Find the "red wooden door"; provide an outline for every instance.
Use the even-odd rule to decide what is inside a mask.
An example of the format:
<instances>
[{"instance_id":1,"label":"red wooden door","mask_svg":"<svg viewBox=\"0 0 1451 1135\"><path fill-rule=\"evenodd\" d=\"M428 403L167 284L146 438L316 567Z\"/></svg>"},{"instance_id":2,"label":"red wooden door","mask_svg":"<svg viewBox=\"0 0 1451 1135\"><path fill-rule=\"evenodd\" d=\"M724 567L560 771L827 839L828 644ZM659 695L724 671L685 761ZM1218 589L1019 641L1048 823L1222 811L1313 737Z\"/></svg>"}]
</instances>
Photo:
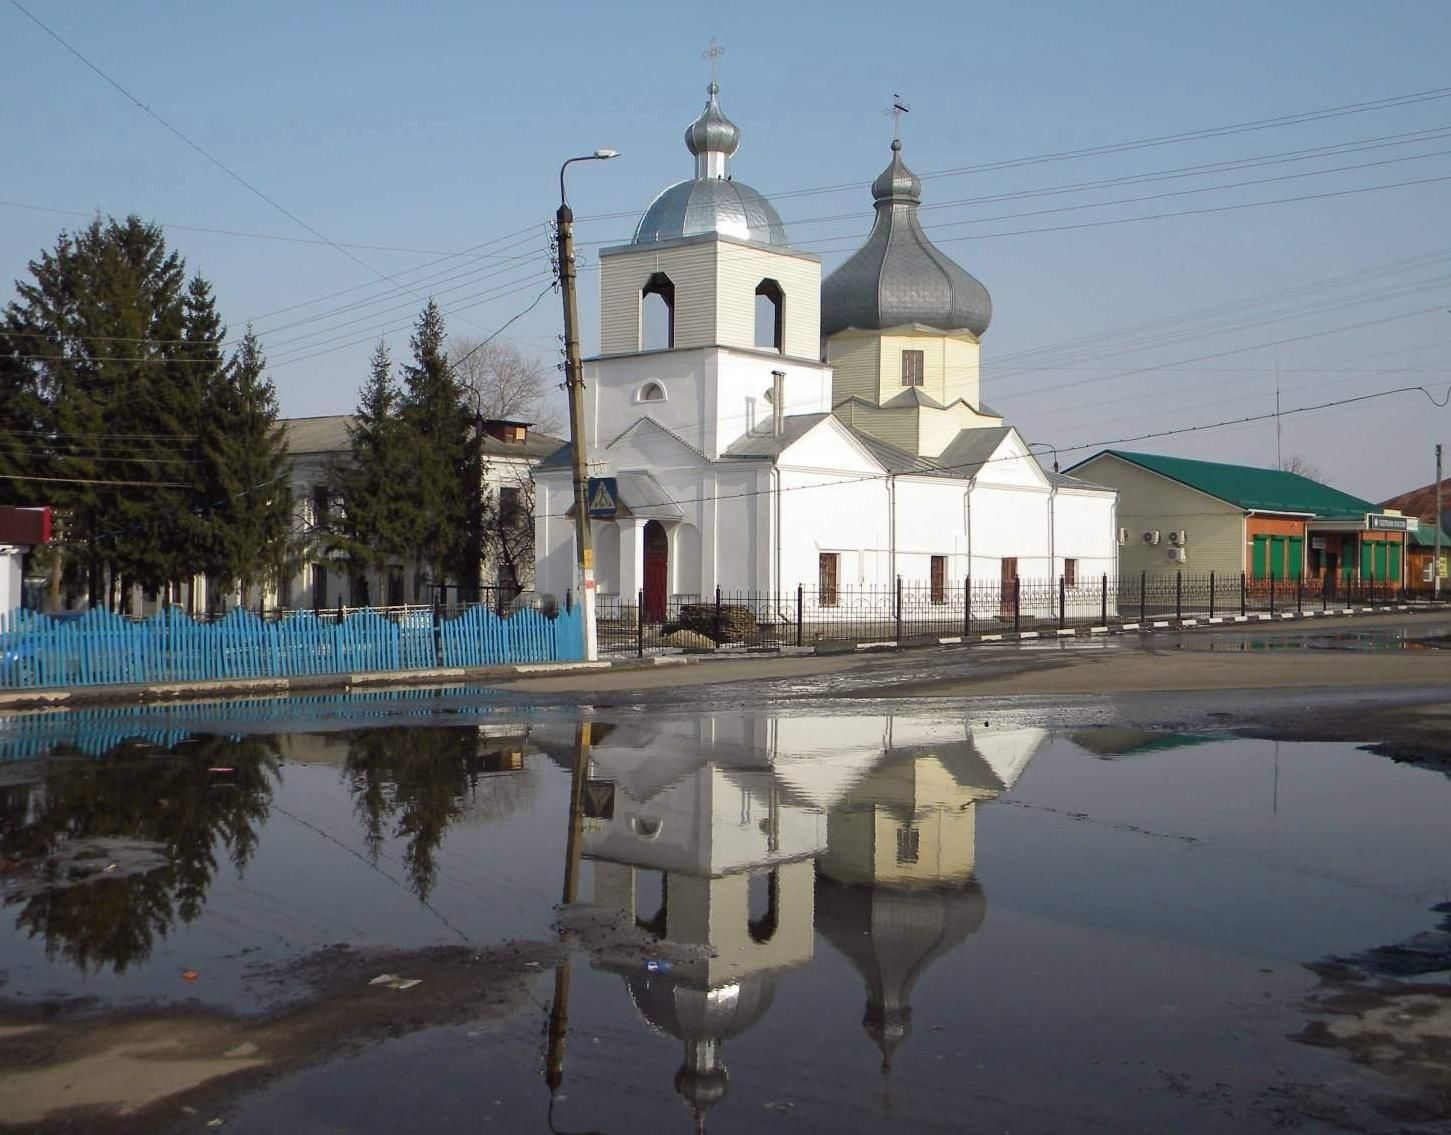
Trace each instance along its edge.
<instances>
[{"instance_id":1,"label":"red wooden door","mask_svg":"<svg viewBox=\"0 0 1451 1135\"><path fill-rule=\"evenodd\" d=\"M668 594L668 539L662 524L653 520L646 525L644 532L644 617L647 622L658 623L665 620Z\"/></svg>"},{"instance_id":2,"label":"red wooden door","mask_svg":"<svg viewBox=\"0 0 1451 1135\"><path fill-rule=\"evenodd\" d=\"M1003 616L1011 616L1015 607L1015 593L1018 568L1018 562L1016 557L1006 557L1001 560L1000 583L1000 610Z\"/></svg>"}]
</instances>

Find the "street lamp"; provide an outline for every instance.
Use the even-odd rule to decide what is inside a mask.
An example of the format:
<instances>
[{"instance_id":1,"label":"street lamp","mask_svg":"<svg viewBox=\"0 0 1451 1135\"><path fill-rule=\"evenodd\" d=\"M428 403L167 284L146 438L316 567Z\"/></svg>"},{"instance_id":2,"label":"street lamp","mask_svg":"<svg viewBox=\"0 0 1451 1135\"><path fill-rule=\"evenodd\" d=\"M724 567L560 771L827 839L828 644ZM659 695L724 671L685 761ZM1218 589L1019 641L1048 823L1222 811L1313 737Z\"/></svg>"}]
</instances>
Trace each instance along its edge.
<instances>
[{"instance_id":1,"label":"street lamp","mask_svg":"<svg viewBox=\"0 0 1451 1135\"><path fill-rule=\"evenodd\" d=\"M560 203L556 216L559 246L559 269L563 299L566 361L566 375L572 455L577 565L576 584L582 610L586 660L595 661L598 655L592 541L588 504L587 452L584 430L582 365L579 342L576 297L576 275L572 228L573 216L566 197L565 172L575 162L611 159L619 155L612 149L599 149L590 154L568 158L560 167Z\"/></svg>"}]
</instances>

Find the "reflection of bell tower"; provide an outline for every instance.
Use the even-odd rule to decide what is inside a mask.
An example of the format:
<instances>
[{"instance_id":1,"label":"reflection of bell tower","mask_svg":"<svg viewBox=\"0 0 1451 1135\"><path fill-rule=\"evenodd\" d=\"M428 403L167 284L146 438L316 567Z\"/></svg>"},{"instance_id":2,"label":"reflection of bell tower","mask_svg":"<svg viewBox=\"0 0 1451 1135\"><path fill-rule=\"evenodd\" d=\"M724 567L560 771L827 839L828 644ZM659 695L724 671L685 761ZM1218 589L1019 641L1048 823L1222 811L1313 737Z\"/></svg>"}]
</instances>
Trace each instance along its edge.
<instances>
[{"instance_id":1,"label":"reflection of bell tower","mask_svg":"<svg viewBox=\"0 0 1451 1135\"><path fill-rule=\"evenodd\" d=\"M753 723L743 723L739 736L709 718L692 724L689 735L662 728L617 730L593 749L592 783L612 785L610 814L593 820L584 837L584 855L591 861L592 903L622 913L628 923L658 940L665 965L653 970L642 964L639 949L599 952L595 964L624 976L636 1010L653 1027L684 1042L684 1055L673 1085L694 1112L697 1131L703 1131L708 1111L727 1093L728 1073L721 1054L722 1042L751 1028L770 1009L778 973L809 961L813 951L814 859L824 845L821 814L790 800L773 775L771 754L757 746Z\"/></svg>"},{"instance_id":2,"label":"reflection of bell tower","mask_svg":"<svg viewBox=\"0 0 1451 1135\"><path fill-rule=\"evenodd\" d=\"M850 790L828 819L828 852L820 859L817 887L818 930L858 969L868 989L863 1026L881 1052L883 1072L889 1072L894 1054L911 1033L913 988L933 962L955 949L983 924L986 900L974 876L976 805L999 795L1013 782L1035 747L1036 736L1025 746L1020 736L1005 748L1002 735L980 745L961 724L945 735L940 727L900 721L893 722L884 760Z\"/></svg>"}]
</instances>

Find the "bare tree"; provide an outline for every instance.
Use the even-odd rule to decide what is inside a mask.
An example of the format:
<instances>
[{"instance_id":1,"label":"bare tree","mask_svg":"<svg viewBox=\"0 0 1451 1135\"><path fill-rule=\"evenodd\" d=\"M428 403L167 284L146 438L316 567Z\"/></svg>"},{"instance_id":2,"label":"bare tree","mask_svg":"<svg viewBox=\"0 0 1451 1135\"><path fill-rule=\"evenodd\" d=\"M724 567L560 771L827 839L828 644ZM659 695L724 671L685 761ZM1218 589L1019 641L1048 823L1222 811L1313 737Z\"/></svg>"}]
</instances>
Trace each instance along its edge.
<instances>
[{"instance_id":1,"label":"bare tree","mask_svg":"<svg viewBox=\"0 0 1451 1135\"><path fill-rule=\"evenodd\" d=\"M502 419L527 422L540 432L555 433L560 429L559 401L552 373L541 361L525 354L514 344L501 340L483 343L467 337L455 337L448 343L448 356L453 365L455 378L463 388L470 408L485 420Z\"/></svg>"},{"instance_id":2,"label":"bare tree","mask_svg":"<svg viewBox=\"0 0 1451 1135\"><path fill-rule=\"evenodd\" d=\"M1319 469L1302 456L1298 455L1291 455L1283 460L1280 464L1280 471L1289 472L1312 480L1319 481L1323 480L1323 475Z\"/></svg>"},{"instance_id":3,"label":"bare tree","mask_svg":"<svg viewBox=\"0 0 1451 1135\"><path fill-rule=\"evenodd\" d=\"M483 560L495 583L506 591L515 592L533 586L535 513L533 480L526 468L517 467L506 474L498 486L484 494L482 524Z\"/></svg>"}]
</instances>

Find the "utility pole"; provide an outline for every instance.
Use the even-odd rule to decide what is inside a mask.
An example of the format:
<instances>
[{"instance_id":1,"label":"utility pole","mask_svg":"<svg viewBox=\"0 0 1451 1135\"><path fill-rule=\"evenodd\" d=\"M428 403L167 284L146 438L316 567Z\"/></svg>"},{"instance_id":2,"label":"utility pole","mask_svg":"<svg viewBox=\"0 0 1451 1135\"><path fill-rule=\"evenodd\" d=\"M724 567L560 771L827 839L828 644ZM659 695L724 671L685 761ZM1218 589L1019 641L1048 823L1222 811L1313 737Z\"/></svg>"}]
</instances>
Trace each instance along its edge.
<instances>
[{"instance_id":1,"label":"utility pole","mask_svg":"<svg viewBox=\"0 0 1451 1135\"><path fill-rule=\"evenodd\" d=\"M1433 581L1433 599L1439 600L1441 589L1441 566L1443 511L1442 488L1443 479L1442 466L1442 446L1439 442L1435 447L1435 457L1434 528Z\"/></svg>"},{"instance_id":2,"label":"utility pole","mask_svg":"<svg viewBox=\"0 0 1451 1135\"><path fill-rule=\"evenodd\" d=\"M556 216L558 235L559 272L563 300L566 382L572 454L577 569L575 582L583 619L585 656L588 661L597 660L598 652L591 524L588 506L588 477L583 398L582 362L579 339L576 294L576 268L572 229L573 215L566 198L565 175L567 167L574 162L615 158L617 151L602 149L564 161L560 169L560 203Z\"/></svg>"}]
</instances>

